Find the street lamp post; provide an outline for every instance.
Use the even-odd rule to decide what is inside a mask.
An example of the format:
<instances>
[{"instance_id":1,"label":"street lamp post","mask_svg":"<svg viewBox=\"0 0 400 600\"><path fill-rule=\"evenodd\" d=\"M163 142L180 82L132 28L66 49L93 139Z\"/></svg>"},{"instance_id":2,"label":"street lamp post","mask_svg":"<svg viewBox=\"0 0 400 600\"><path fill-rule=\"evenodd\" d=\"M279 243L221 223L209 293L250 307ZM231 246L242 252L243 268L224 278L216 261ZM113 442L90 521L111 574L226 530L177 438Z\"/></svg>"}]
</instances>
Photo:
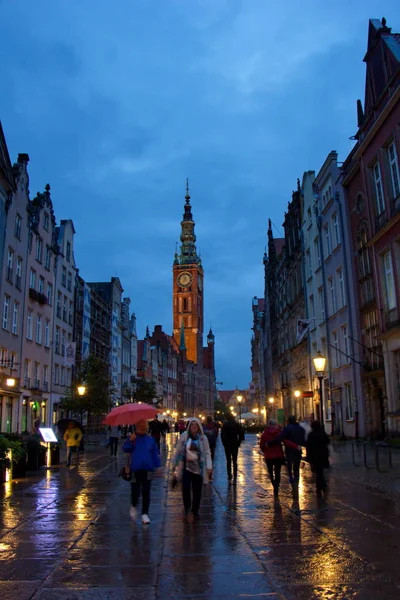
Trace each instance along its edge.
<instances>
[{"instance_id":1,"label":"street lamp post","mask_svg":"<svg viewBox=\"0 0 400 600\"><path fill-rule=\"evenodd\" d=\"M78 394L81 398L85 395L86 391L86 386L82 384L77 387L77 390ZM80 420L82 426L83 416L83 412L81 407L80 410ZM87 424L88 426L88 423Z\"/></svg>"},{"instance_id":2,"label":"street lamp post","mask_svg":"<svg viewBox=\"0 0 400 600\"><path fill-rule=\"evenodd\" d=\"M269 400L268 400L270 408L270 414L268 418L268 419L272 418L274 405L275 399L274 397L269 397Z\"/></svg>"},{"instance_id":3,"label":"street lamp post","mask_svg":"<svg viewBox=\"0 0 400 600\"><path fill-rule=\"evenodd\" d=\"M317 406L318 416L318 420L324 428L324 415L323 392L323 384L324 374L326 362L326 359L319 350L317 354L313 359L314 367L315 367L316 375L319 381L319 391L320 401Z\"/></svg>"},{"instance_id":4,"label":"street lamp post","mask_svg":"<svg viewBox=\"0 0 400 600\"><path fill-rule=\"evenodd\" d=\"M241 403L243 399L243 396L241 395L237 395L237 400L239 408L239 424L241 424Z\"/></svg>"},{"instance_id":5,"label":"street lamp post","mask_svg":"<svg viewBox=\"0 0 400 600\"><path fill-rule=\"evenodd\" d=\"M295 390L294 393L294 395L296 399L295 413L300 411L299 399L301 395L301 391L299 390ZM297 417L298 417L297 413L296 416Z\"/></svg>"}]
</instances>

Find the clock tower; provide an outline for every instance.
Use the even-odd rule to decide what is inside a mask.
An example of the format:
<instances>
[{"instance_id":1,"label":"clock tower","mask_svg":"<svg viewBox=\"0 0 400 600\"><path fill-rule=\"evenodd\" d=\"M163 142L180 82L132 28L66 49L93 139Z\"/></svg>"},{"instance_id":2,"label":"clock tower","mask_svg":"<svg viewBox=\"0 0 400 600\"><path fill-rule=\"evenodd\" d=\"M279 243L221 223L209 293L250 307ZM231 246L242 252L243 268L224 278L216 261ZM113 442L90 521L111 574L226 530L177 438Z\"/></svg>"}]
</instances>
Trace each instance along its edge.
<instances>
[{"instance_id":1,"label":"clock tower","mask_svg":"<svg viewBox=\"0 0 400 600\"><path fill-rule=\"evenodd\" d=\"M181 223L181 239L180 255L176 251L173 267L173 334L176 344L180 344L183 332L186 346L186 353L187 359L203 366L203 271L201 259L197 254L195 242L196 238L194 231L195 224L193 220L188 184L187 179L183 219Z\"/></svg>"}]
</instances>

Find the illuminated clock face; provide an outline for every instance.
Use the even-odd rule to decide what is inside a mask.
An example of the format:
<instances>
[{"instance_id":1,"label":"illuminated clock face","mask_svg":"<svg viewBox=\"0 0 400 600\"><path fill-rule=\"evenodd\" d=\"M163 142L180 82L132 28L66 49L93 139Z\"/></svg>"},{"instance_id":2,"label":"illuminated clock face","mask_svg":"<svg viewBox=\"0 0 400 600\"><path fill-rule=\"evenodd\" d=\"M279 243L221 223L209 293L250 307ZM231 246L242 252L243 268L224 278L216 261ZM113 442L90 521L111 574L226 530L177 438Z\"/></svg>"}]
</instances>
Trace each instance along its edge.
<instances>
[{"instance_id":1,"label":"illuminated clock face","mask_svg":"<svg viewBox=\"0 0 400 600\"><path fill-rule=\"evenodd\" d=\"M199 274L198 279L198 288L201 292L203 288L203 283L202 278Z\"/></svg>"},{"instance_id":2,"label":"illuminated clock face","mask_svg":"<svg viewBox=\"0 0 400 600\"><path fill-rule=\"evenodd\" d=\"M178 284L180 287L185 288L190 286L192 282L192 278L191 274L187 272L182 272L184 273L180 273L177 279Z\"/></svg>"}]
</instances>

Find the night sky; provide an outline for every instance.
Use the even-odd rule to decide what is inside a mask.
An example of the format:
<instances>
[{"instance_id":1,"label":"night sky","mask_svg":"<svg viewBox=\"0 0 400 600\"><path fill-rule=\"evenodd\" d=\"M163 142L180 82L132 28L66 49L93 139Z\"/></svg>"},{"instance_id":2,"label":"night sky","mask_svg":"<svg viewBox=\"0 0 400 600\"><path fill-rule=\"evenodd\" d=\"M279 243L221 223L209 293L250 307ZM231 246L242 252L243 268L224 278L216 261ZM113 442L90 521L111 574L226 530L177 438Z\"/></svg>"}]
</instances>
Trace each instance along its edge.
<instances>
[{"instance_id":1,"label":"night sky","mask_svg":"<svg viewBox=\"0 0 400 600\"><path fill-rule=\"evenodd\" d=\"M250 379L251 298L263 295L263 257L268 217L273 220L275 237L281 236L284 210L305 170L319 170L329 152L336 149L342 162L353 145L349 139L356 131L356 99L364 98L365 56L369 18L386 17L388 26L400 31L398 1L341 0L331 3L315 0L275 2L263 0L89 0L0 0L1 29L0 44L1 72L0 115L13 163L19 152L28 152L31 198L49 182L57 220L72 218L76 228L75 257L82 277L89 281L104 281L118 275L137 317L139 338L144 336L146 325L162 324L167 333L172 331L172 263L184 205L185 181L188 176L197 238L205 272L205 330L211 323L216 337L217 379L227 388L247 386Z\"/></svg>"}]
</instances>

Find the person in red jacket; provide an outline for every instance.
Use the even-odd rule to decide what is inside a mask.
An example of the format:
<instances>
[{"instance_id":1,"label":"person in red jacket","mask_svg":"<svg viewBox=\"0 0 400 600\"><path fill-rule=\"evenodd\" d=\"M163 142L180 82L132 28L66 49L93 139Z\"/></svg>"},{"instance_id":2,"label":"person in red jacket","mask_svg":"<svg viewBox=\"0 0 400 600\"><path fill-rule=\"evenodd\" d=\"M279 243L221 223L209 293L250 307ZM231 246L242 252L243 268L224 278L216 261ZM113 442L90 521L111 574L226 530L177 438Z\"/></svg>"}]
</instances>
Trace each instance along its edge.
<instances>
[{"instance_id":1,"label":"person in red jacket","mask_svg":"<svg viewBox=\"0 0 400 600\"><path fill-rule=\"evenodd\" d=\"M269 475L274 491L274 496L278 497L281 475L281 468L285 463L285 457L281 443L269 446L269 443L281 434L281 430L276 421L271 419L263 433L260 440L260 448L263 453ZM284 444L294 448L298 449L297 444L285 439Z\"/></svg>"}]
</instances>

